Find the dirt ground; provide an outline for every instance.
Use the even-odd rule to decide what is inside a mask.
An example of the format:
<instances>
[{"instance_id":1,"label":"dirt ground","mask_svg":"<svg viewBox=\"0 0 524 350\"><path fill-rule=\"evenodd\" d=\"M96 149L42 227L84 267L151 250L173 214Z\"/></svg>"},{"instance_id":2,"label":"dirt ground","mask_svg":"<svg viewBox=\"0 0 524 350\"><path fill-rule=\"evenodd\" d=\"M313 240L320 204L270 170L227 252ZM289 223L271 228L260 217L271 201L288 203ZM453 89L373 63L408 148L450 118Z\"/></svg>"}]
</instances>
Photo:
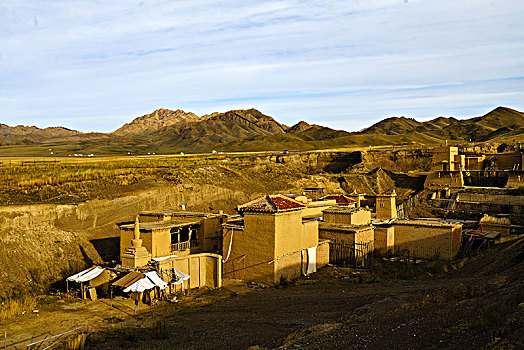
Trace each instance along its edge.
<instances>
[{"instance_id":1,"label":"dirt ground","mask_svg":"<svg viewBox=\"0 0 524 350\"><path fill-rule=\"evenodd\" d=\"M524 344L524 284L524 239L500 245L470 260L442 264L424 263L414 266L412 262L383 263L364 273L340 268L328 267L307 278L276 288L231 281L221 290L197 290L175 303L163 302L153 307L141 306L140 314L134 317L132 301L118 298L112 308L109 300L87 301L57 301L50 297L37 313L23 315L5 325L0 325L0 331L8 330L8 349L24 349L26 344L52 334L57 334L77 325L85 325L89 333L86 344L88 349L170 349L175 347L182 349L272 349L276 348L291 349L474 349L486 348L522 349ZM396 278L391 279L393 268Z\"/></svg>"}]
</instances>

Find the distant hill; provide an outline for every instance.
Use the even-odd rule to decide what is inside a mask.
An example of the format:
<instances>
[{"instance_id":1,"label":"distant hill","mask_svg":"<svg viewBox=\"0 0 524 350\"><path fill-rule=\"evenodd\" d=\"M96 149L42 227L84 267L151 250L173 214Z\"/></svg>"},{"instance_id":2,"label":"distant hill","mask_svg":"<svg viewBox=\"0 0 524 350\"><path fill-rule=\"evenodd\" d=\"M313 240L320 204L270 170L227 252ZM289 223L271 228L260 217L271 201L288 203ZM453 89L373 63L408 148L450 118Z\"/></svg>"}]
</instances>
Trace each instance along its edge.
<instances>
[{"instance_id":1,"label":"distant hill","mask_svg":"<svg viewBox=\"0 0 524 350\"><path fill-rule=\"evenodd\" d=\"M265 136L285 133L287 127L275 121L272 117L265 115L254 109L247 110L235 110L222 113L216 113L202 117L198 122L189 123L180 128L174 128L170 127L162 129L159 133L159 137L161 141L161 147L178 150L198 152L209 151L221 144L231 142L235 142L252 137L261 136Z\"/></svg>"},{"instance_id":2,"label":"distant hill","mask_svg":"<svg viewBox=\"0 0 524 350\"><path fill-rule=\"evenodd\" d=\"M187 113L179 109L175 111L173 111L166 109L158 109L152 113L139 117L117 129L114 133L116 135L143 134L150 134L169 126L184 124L190 122L199 121L199 117L191 112Z\"/></svg>"},{"instance_id":3,"label":"distant hill","mask_svg":"<svg viewBox=\"0 0 524 350\"><path fill-rule=\"evenodd\" d=\"M11 127L0 123L0 145L43 144L54 142L64 142L83 139L105 138L107 135L100 133L83 133L62 127L51 127L42 129L34 126L20 126L22 125Z\"/></svg>"},{"instance_id":4,"label":"distant hill","mask_svg":"<svg viewBox=\"0 0 524 350\"><path fill-rule=\"evenodd\" d=\"M288 133L296 133L305 131L311 128L312 126L306 122L304 121L300 121L300 122L294 125L285 131Z\"/></svg>"},{"instance_id":5,"label":"distant hill","mask_svg":"<svg viewBox=\"0 0 524 350\"><path fill-rule=\"evenodd\" d=\"M499 107L483 116L462 120L451 118L440 117L426 122L419 122L411 118L399 117L394 117L385 119L359 132L358 134L369 135L402 135L408 138L426 140L429 144L433 140L455 140L488 141L498 138L506 138L510 139L514 136L522 134L524 125L524 113L519 112L509 108L503 107Z\"/></svg>"},{"instance_id":6,"label":"distant hill","mask_svg":"<svg viewBox=\"0 0 524 350\"><path fill-rule=\"evenodd\" d=\"M193 113L180 110L173 111L165 109L161 109L137 118L111 133L84 133L59 127L42 129L22 126L10 127L0 123L0 155L49 155L47 146L52 145L60 155L75 153L120 154L124 152L139 153L186 153L218 151L306 150L347 147L404 144L442 144L444 140L455 141L503 141L524 140L524 113L505 107L499 107L485 115L473 118L460 120L452 117L440 117L422 123L412 118L400 117L387 118L359 132L351 132L336 130L302 121L290 127L281 124L273 118L254 109L234 110L222 113L216 112L200 118Z\"/></svg>"}]
</instances>

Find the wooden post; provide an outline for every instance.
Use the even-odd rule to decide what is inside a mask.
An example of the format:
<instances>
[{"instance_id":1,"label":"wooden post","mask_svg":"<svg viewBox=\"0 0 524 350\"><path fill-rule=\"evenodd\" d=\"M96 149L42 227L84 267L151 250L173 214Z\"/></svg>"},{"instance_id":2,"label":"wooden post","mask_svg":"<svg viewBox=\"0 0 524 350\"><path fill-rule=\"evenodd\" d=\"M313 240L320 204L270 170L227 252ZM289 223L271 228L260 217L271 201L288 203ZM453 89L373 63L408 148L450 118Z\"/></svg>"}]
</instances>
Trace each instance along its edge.
<instances>
[{"instance_id":1,"label":"wooden post","mask_svg":"<svg viewBox=\"0 0 524 350\"><path fill-rule=\"evenodd\" d=\"M201 274L201 258L199 255L198 260L198 265L199 271L198 276L199 278L198 277L199 283L199 288L202 287Z\"/></svg>"},{"instance_id":2,"label":"wooden post","mask_svg":"<svg viewBox=\"0 0 524 350\"><path fill-rule=\"evenodd\" d=\"M190 275L192 274L191 265L191 257L189 257L188 260L188 274ZM189 290L191 287L191 276L188 280L187 278L188 284L187 293L189 296ZM184 289L184 294L186 294L186 292ZM182 283L184 283L183 280Z\"/></svg>"},{"instance_id":3,"label":"wooden post","mask_svg":"<svg viewBox=\"0 0 524 350\"><path fill-rule=\"evenodd\" d=\"M68 285L68 281L66 278L66 292L68 295L69 291Z\"/></svg>"},{"instance_id":4,"label":"wooden post","mask_svg":"<svg viewBox=\"0 0 524 350\"><path fill-rule=\"evenodd\" d=\"M113 287L111 284L110 290L111 306L112 308L113 306L113 297L112 299L113 293Z\"/></svg>"}]
</instances>

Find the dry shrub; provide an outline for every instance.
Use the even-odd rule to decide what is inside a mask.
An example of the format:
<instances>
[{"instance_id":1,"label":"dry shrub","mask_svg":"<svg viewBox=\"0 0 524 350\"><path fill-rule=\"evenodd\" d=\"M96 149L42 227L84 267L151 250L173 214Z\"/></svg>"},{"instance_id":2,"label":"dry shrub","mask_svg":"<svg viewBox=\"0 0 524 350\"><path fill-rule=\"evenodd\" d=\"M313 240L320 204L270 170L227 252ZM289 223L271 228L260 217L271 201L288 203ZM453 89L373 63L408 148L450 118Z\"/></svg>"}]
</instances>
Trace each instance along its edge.
<instances>
[{"instance_id":1,"label":"dry shrub","mask_svg":"<svg viewBox=\"0 0 524 350\"><path fill-rule=\"evenodd\" d=\"M37 299L32 296L27 296L21 299L7 299L1 303L0 312L0 321L5 321L14 317L22 314L28 312L32 312L35 308L37 304Z\"/></svg>"},{"instance_id":2,"label":"dry shrub","mask_svg":"<svg viewBox=\"0 0 524 350\"><path fill-rule=\"evenodd\" d=\"M65 350L77 350L84 349L87 337L87 333L80 333L72 336L66 341L63 344L61 348Z\"/></svg>"}]
</instances>

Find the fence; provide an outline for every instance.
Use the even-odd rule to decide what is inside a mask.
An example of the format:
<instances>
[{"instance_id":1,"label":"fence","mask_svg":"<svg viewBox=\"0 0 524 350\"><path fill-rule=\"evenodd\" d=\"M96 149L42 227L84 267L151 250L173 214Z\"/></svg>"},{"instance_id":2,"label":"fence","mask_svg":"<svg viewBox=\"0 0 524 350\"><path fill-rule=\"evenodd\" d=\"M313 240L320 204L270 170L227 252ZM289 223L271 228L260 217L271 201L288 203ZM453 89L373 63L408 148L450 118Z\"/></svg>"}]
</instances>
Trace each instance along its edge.
<instances>
[{"instance_id":1,"label":"fence","mask_svg":"<svg viewBox=\"0 0 524 350\"><path fill-rule=\"evenodd\" d=\"M358 243L334 240L330 242L330 257L329 255L330 264L347 267L366 268L370 267L372 265L373 249L373 241Z\"/></svg>"},{"instance_id":2,"label":"fence","mask_svg":"<svg viewBox=\"0 0 524 350\"><path fill-rule=\"evenodd\" d=\"M35 342L26 345L26 350L39 349L46 350L44 349L49 349L57 345L61 342L65 340L65 336L68 336L76 332L84 333L84 326L80 326L78 327L69 329L69 330L60 334L49 337L45 337L45 338ZM46 347L45 342L51 342Z\"/></svg>"},{"instance_id":3,"label":"fence","mask_svg":"<svg viewBox=\"0 0 524 350\"><path fill-rule=\"evenodd\" d=\"M397 207L397 216L400 217L405 218L409 217L411 211L415 209L420 204L418 195L416 195L405 200L400 204Z\"/></svg>"}]
</instances>

